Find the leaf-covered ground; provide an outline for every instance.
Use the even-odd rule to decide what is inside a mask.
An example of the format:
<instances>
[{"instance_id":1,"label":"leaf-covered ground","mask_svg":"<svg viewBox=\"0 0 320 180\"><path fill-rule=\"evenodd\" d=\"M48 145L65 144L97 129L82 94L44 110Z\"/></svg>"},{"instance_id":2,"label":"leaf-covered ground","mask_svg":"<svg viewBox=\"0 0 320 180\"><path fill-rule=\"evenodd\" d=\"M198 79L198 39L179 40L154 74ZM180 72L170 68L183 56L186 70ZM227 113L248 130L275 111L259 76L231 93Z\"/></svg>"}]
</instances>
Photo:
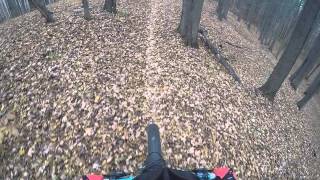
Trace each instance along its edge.
<instances>
[{"instance_id":1,"label":"leaf-covered ground","mask_svg":"<svg viewBox=\"0 0 320 180\"><path fill-rule=\"evenodd\" d=\"M206 50L201 43L199 50L185 47L176 31L179 21L182 1L158 0L119 0L118 15L112 15L101 10L102 1L91 1L93 20L85 21L79 11L80 1L65 0L51 6L57 21L47 25L36 11L1 24L0 31L0 179L15 179L23 177L31 179L71 179L92 171L101 171L105 173L120 169L129 172L137 171L142 165L146 155L146 139L145 128L150 121L156 122L160 127L164 157L170 166L188 169L203 167L211 168L220 165L227 165L235 169L241 179L260 179L265 177L316 179L320 177L311 143L310 119L308 115L298 111L295 105L298 95L290 89L286 82L273 104L254 93L254 89L263 83L271 71L275 61L274 57L260 46L253 36L245 30L244 26L236 22L230 16L229 22L219 22L214 15L215 4L210 1L205 2L201 24L208 30L210 38L216 43L221 44L222 51L244 82L243 87L236 83Z\"/></svg>"}]
</instances>

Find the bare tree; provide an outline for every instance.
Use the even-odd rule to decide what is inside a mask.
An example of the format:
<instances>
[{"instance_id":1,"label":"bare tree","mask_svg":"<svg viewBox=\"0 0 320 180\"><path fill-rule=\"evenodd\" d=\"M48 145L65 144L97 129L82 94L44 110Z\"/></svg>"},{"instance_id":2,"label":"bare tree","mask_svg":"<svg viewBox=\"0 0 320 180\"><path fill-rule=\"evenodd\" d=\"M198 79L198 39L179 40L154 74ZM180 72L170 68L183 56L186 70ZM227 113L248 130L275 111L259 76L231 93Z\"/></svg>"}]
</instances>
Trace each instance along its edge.
<instances>
[{"instance_id":1,"label":"bare tree","mask_svg":"<svg viewBox=\"0 0 320 180\"><path fill-rule=\"evenodd\" d=\"M304 77L306 77L309 72L311 72L319 59L320 55L319 46L320 48L320 35L318 35L307 57L304 61L303 63L298 69L290 78L290 82L291 86L295 89L299 86Z\"/></svg>"},{"instance_id":2,"label":"bare tree","mask_svg":"<svg viewBox=\"0 0 320 180\"><path fill-rule=\"evenodd\" d=\"M0 23L5 20L10 18L11 16L11 15L7 1L3 0L0 0Z\"/></svg>"},{"instance_id":3,"label":"bare tree","mask_svg":"<svg viewBox=\"0 0 320 180\"><path fill-rule=\"evenodd\" d=\"M84 17L86 20L90 20L91 18L89 6L89 4L88 0L82 0L83 7L84 11Z\"/></svg>"},{"instance_id":4,"label":"bare tree","mask_svg":"<svg viewBox=\"0 0 320 180\"><path fill-rule=\"evenodd\" d=\"M227 19L228 12L231 4L231 0L218 0L217 12L218 18L221 22L223 19Z\"/></svg>"},{"instance_id":5,"label":"bare tree","mask_svg":"<svg viewBox=\"0 0 320 180\"><path fill-rule=\"evenodd\" d=\"M53 17L53 13L47 9L47 8L44 1L42 0L30 0L30 2L34 7L38 9L42 16L46 19L47 23L50 23L55 21Z\"/></svg>"},{"instance_id":6,"label":"bare tree","mask_svg":"<svg viewBox=\"0 0 320 180\"><path fill-rule=\"evenodd\" d=\"M115 13L113 14L117 13L116 2L116 0L105 0L104 6L103 9L106 10L111 13Z\"/></svg>"},{"instance_id":7,"label":"bare tree","mask_svg":"<svg viewBox=\"0 0 320 180\"><path fill-rule=\"evenodd\" d=\"M301 51L310 31L319 11L320 7L320 0L307 0L304 6L295 28L287 46L277 64L274 69L272 73L265 84L261 87L259 89L265 97L272 101L273 101L276 94L280 88L282 84L288 75Z\"/></svg>"},{"instance_id":8,"label":"bare tree","mask_svg":"<svg viewBox=\"0 0 320 180\"><path fill-rule=\"evenodd\" d=\"M307 89L305 93L305 95L297 104L298 108L301 109L305 106L310 99L319 91L320 87L320 71L319 73L315 79L312 83Z\"/></svg>"},{"instance_id":9,"label":"bare tree","mask_svg":"<svg viewBox=\"0 0 320 180\"><path fill-rule=\"evenodd\" d=\"M189 46L194 47L198 47L198 33L201 16L202 9L204 0L183 0L183 4L182 9L180 24L179 23L178 31L181 35L181 36L184 40L186 45Z\"/></svg>"},{"instance_id":10,"label":"bare tree","mask_svg":"<svg viewBox=\"0 0 320 180\"><path fill-rule=\"evenodd\" d=\"M22 14L21 9L19 5L21 5L19 4L21 3L16 0L10 0L8 1L7 2L8 6L10 10L11 17L16 17Z\"/></svg>"},{"instance_id":11,"label":"bare tree","mask_svg":"<svg viewBox=\"0 0 320 180\"><path fill-rule=\"evenodd\" d=\"M318 64L311 70L312 71L308 73L305 78L308 80L308 78L309 80L312 75L313 77L313 74L317 71L320 66L320 62L318 57Z\"/></svg>"}]
</instances>

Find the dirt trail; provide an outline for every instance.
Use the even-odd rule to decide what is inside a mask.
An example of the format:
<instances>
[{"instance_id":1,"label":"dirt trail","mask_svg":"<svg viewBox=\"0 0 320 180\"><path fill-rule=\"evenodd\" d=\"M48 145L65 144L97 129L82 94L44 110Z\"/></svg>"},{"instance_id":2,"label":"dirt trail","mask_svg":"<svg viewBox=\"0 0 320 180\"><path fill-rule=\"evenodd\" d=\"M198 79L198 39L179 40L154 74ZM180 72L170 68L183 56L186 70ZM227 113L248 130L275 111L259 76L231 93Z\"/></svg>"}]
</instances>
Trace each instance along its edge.
<instances>
[{"instance_id":1,"label":"dirt trail","mask_svg":"<svg viewBox=\"0 0 320 180\"><path fill-rule=\"evenodd\" d=\"M158 0L151 0L150 5L151 10L148 19L148 36L147 40L148 42L148 46L146 52L146 56L145 63L146 61L146 66L143 72L145 79L145 87L144 94L145 98L144 107L143 111L148 119L158 123L160 123L159 118L157 118L157 114L159 110L158 106L159 104L158 100L159 100L157 93L159 91L156 85L157 77L159 76L160 70L157 63L160 59L159 53L156 47L157 39L155 33L155 28L157 28L156 24L159 19L158 15L160 6L159 4L163 2Z\"/></svg>"}]
</instances>

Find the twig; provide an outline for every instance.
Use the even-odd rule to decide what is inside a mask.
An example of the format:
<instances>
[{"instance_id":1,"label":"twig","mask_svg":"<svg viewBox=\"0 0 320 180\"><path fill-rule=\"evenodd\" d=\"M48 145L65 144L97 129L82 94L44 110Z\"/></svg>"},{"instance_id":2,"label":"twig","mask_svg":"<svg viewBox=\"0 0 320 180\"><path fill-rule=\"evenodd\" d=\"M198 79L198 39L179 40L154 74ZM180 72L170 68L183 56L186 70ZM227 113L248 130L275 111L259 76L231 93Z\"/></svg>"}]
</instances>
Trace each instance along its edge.
<instances>
[{"instance_id":1,"label":"twig","mask_svg":"<svg viewBox=\"0 0 320 180\"><path fill-rule=\"evenodd\" d=\"M242 49L243 47L232 43L228 41L225 41L225 43L235 47L240 48Z\"/></svg>"}]
</instances>

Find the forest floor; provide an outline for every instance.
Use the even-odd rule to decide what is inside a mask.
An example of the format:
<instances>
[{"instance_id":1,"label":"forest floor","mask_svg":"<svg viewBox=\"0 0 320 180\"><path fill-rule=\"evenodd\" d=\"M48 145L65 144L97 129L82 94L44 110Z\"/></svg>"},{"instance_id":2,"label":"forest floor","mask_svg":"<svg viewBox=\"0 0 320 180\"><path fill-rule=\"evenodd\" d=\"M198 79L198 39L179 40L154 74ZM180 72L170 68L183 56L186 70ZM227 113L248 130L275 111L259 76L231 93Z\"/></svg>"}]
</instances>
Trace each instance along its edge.
<instances>
[{"instance_id":1,"label":"forest floor","mask_svg":"<svg viewBox=\"0 0 320 180\"><path fill-rule=\"evenodd\" d=\"M94 1L92 5L93 20L85 21L79 11L80 2L72 0L64 0L50 6L56 18L56 23L46 25L38 12L33 12L0 24L0 179L15 179L22 177L33 179L70 179L92 171L109 172L113 170L136 171L141 167L146 156L146 137L145 128L151 120L159 125L162 141L162 149L169 166L187 169L227 165L235 169L240 179L261 179L265 177L279 179L320 179L318 156L313 141L312 119L308 111L298 111L295 103L301 96L292 90L286 81L273 104L254 92L268 77L276 61L272 54L260 46L256 38L247 31L244 26L231 18L227 21L219 22L214 15L215 4L211 1L205 2L201 23L208 31L210 39L220 45L223 53L243 81L243 85L237 84L201 43L199 49L185 47L176 31L180 19L181 1L159 0L119 0L118 14L114 15L101 11L102 1Z\"/></svg>"}]
</instances>

